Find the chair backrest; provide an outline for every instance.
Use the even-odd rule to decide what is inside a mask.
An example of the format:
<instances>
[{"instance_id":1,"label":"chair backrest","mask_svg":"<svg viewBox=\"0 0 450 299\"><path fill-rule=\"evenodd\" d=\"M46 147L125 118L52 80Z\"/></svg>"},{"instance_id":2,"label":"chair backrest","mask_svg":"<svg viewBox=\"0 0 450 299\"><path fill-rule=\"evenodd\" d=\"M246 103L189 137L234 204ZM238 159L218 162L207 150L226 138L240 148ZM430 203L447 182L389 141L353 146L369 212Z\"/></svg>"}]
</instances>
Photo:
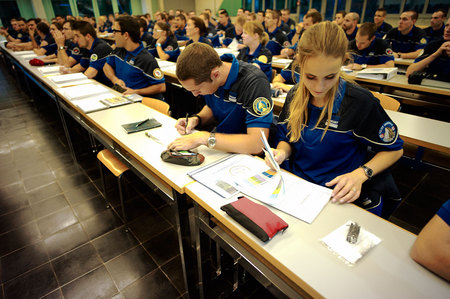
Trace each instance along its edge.
<instances>
[{"instance_id":1,"label":"chair backrest","mask_svg":"<svg viewBox=\"0 0 450 299\"><path fill-rule=\"evenodd\" d=\"M371 91L374 96L381 101L380 102L380 103L382 107L386 110L400 111L400 102L393 98L383 94L381 94L378 92Z\"/></svg>"},{"instance_id":2,"label":"chair backrest","mask_svg":"<svg viewBox=\"0 0 450 299\"><path fill-rule=\"evenodd\" d=\"M144 97L142 100L142 103L147 106L160 112L166 115L170 116L170 105L164 101L153 98Z\"/></svg>"}]
</instances>

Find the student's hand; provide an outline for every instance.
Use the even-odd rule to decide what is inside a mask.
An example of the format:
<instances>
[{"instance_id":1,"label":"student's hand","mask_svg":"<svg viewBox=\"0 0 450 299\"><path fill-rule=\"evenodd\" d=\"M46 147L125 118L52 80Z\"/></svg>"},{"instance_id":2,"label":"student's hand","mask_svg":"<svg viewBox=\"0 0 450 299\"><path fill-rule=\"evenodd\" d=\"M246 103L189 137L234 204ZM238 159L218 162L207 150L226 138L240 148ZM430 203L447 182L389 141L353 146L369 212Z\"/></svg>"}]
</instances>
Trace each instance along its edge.
<instances>
[{"instance_id":1,"label":"student's hand","mask_svg":"<svg viewBox=\"0 0 450 299\"><path fill-rule=\"evenodd\" d=\"M65 38L61 31L57 30L54 30L52 33L54 39L58 47L64 46L65 40Z\"/></svg>"},{"instance_id":2,"label":"student's hand","mask_svg":"<svg viewBox=\"0 0 450 299\"><path fill-rule=\"evenodd\" d=\"M180 150L189 150L195 148L196 148L201 145L206 145L208 139L210 135L210 133L205 131L200 131L195 133L187 135L182 136L178 138L171 143L169 144L168 149L179 151Z\"/></svg>"},{"instance_id":3,"label":"student's hand","mask_svg":"<svg viewBox=\"0 0 450 299\"><path fill-rule=\"evenodd\" d=\"M353 171L339 176L338 176L331 181L324 184L328 187L335 186L332 192L331 198L333 202L345 203L349 203L354 201L359 198L361 193L362 185L367 179L363 169L362 168L358 168Z\"/></svg>"},{"instance_id":4,"label":"student's hand","mask_svg":"<svg viewBox=\"0 0 450 299\"><path fill-rule=\"evenodd\" d=\"M304 27L303 22L301 22L297 24L296 27L296 33L299 34L300 34Z\"/></svg>"},{"instance_id":5,"label":"student's hand","mask_svg":"<svg viewBox=\"0 0 450 299\"><path fill-rule=\"evenodd\" d=\"M178 119L175 125L175 128L178 130L176 131L182 135L189 134L190 134L198 124L199 121L197 117L191 117L189 118L188 119L188 125L186 128L186 118L182 118Z\"/></svg>"},{"instance_id":6,"label":"student's hand","mask_svg":"<svg viewBox=\"0 0 450 299\"><path fill-rule=\"evenodd\" d=\"M69 74L71 69L70 67L60 66L59 71L61 74Z\"/></svg>"},{"instance_id":7,"label":"student's hand","mask_svg":"<svg viewBox=\"0 0 450 299\"><path fill-rule=\"evenodd\" d=\"M400 58L399 53L395 52L393 54L394 58Z\"/></svg>"},{"instance_id":8,"label":"student's hand","mask_svg":"<svg viewBox=\"0 0 450 299\"><path fill-rule=\"evenodd\" d=\"M44 40L42 42L41 40L40 47L47 46L48 44L48 42Z\"/></svg>"},{"instance_id":9,"label":"student's hand","mask_svg":"<svg viewBox=\"0 0 450 299\"><path fill-rule=\"evenodd\" d=\"M360 64L354 63L350 65L351 69L354 70L361 70L362 68L362 66Z\"/></svg>"},{"instance_id":10,"label":"student's hand","mask_svg":"<svg viewBox=\"0 0 450 299\"><path fill-rule=\"evenodd\" d=\"M125 87L126 89L122 94L124 95L135 94L137 93L135 89Z\"/></svg>"},{"instance_id":11,"label":"student's hand","mask_svg":"<svg viewBox=\"0 0 450 299\"><path fill-rule=\"evenodd\" d=\"M35 29L28 29L28 31L30 38L33 37L34 37L35 33Z\"/></svg>"},{"instance_id":12,"label":"student's hand","mask_svg":"<svg viewBox=\"0 0 450 299\"><path fill-rule=\"evenodd\" d=\"M286 154L286 153L284 150L276 149L271 148L273 155L275 160L279 165L285 161L287 157ZM268 166L272 169L273 166L270 160L267 156L267 153L265 156L265 161Z\"/></svg>"},{"instance_id":13,"label":"student's hand","mask_svg":"<svg viewBox=\"0 0 450 299\"><path fill-rule=\"evenodd\" d=\"M281 50L280 55L280 56L288 58L292 56L294 54L294 50L289 48L285 48Z\"/></svg>"},{"instance_id":14,"label":"student's hand","mask_svg":"<svg viewBox=\"0 0 450 299\"><path fill-rule=\"evenodd\" d=\"M126 84L121 79L117 78L114 80L115 81L111 83L116 84L124 88L126 88Z\"/></svg>"},{"instance_id":15,"label":"student's hand","mask_svg":"<svg viewBox=\"0 0 450 299\"><path fill-rule=\"evenodd\" d=\"M287 92L294 86L289 86L281 82L273 82L272 85L273 88L282 90L283 92Z\"/></svg>"},{"instance_id":16,"label":"student's hand","mask_svg":"<svg viewBox=\"0 0 450 299\"><path fill-rule=\"evenodd\" d=\"M435 57L439 57L440 56L444 53L448 51L450 51L450 41L446 41L448 42L444 42L441 46L436 52L431 55L431 56Z\"/></svg>"}]
</instances>

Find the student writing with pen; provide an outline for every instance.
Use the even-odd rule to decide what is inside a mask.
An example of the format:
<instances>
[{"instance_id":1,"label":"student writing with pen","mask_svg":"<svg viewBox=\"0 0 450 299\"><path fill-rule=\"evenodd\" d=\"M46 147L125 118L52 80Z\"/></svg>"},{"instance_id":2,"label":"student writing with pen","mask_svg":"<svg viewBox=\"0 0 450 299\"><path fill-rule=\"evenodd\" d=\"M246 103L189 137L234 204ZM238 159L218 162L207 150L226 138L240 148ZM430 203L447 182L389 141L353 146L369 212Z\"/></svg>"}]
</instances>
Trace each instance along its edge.
<instances>
[{"instance_id":1,"label":"student writing with pen","mask_svg":"<svg viewBox=\"0 0 450 299\"><path fill-rule=\"evenodd\" d=\"M220 58L214 49L204 43L192 43L182 52L177 62L177 76L185 89L192 92L196 96L203 94L206 104L199 113L188 118L187 122L185 118L177 120L176 127L179 133L183 135L172 142L167 148L174 150L188 150L203 145L229 152L257 154L262 151L261 130L267 135L272 121L272 110L273 106L270 96L270 86L266 76L261 70L254 66L245 62L239 61L232 55L224 55ZM202 126L211 124L218 123L214 132L201 131ZM195 129L201 130L192 134L191 132Z\"/></svg>"}]
</instances>

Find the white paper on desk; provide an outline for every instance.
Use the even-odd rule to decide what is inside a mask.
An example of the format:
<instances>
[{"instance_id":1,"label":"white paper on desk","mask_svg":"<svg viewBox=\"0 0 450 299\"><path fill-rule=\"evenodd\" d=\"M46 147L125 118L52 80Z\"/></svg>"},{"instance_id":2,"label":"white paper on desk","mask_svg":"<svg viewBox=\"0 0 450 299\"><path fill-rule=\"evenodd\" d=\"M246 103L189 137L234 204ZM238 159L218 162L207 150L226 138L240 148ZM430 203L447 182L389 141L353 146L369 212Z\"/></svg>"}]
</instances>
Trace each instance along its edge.
<instances>
[{"instance_id":1,"label":"white paper on desk","mask_svg":"<svg viewBox=\"0 0 450 299\"><path fill-rule=\"evenodd\" d=\"M26 60L30 60L34 58L38 58L38 55L34 53L33 54L29 54L20 56L20 58L22 58Z\"/></svg>"},{"instance_id":2,"label":"white paper on desk","mask_svg":"<svg viewBox=\"0 0 450 299\"><path fill-rule=\"evenodd\" d=\"M16 56L20 56L25 55L34 54L36 55L33 50L27 50L23 51L17 51L12 53Z\"/></svg>"},{"instance_id":3,"label":"white paper on desk","mask_svg":"<svg viewBox=\"0 0 450 299\"><path fill-rule=\"evenodd\" d=\"M100 94L107 93L111 96L108 98L117 97L117 95L111 94L107 88L102 85L98 84L87 84L80 86L76 86L61 88L60 91L63 94L71 101Z\"/></svg>"},{"instance_id":4,"label":"white paper on desk","mask_svg":"<svg viewBox=\"0 0 450 299\"><path fill-rule=\"evenodd\" d=\"M69 82L75 82L81 80L87 79L87 76L80 72L81 73L66 74L58 75L50 77L49 78L51 81L57 84Z\"/></svg>"},{"instance_id":5,"label":"white paper on desk","mask_svg":"<svg viewBox=\"0 0 450 299\"><path fill-rule=\"evenodd\" d=\"M59 73L60 66L44 66L42 67L38 67L38 69L43 75L54 74Z\"/></svg>"},{"instance_id":6,"label":"white paper on desk","mask_svg":"<svg viewBox=\"0 0 450 299\"><path fill-rule=\"evenodd\" d=\"M247 155L238 154L227 157L187 174L200 183L209 188L224 198L228 198L237 194L239 191L247 195L308 223L311 223L317 216L329 200L331 195L332 190L324 187L307 182L291 174L285 172L278 174L267 166L263 160ZM280 179L279 175L282 175L285 186L285 193L280 192L274 197L274 191L278 186Z\"/></svg>"},{"instance_id":7,"label":"white paper on desk","mask_svg":"<svg viewBox=\"0 0 450 299\"><path fill-rule=\"evenodd\" d=\"M88 98L82 99L74 101L73 102L76 106L80 108L84 113L88 113L103 110L108 109L108 107L102 103L101 103L99 99L94 97L90 97Z\"/></svg>"},{"instance_id":8,"label":"white paper on desk","mask_svg":"<svg viewBox=\"0 0 450 299\"><path fill-rule=\"evenodd\" d=\"M169 61L158 59L157 58L158 65L161 69L175 65L176 65L176 63Z\"/></svg>"},{"instance_id":9,"label":"white paper on desk","mask_svg":"<svg viewBox=\"0 0 450 299\"><path fill-rule=\"evenodd\" d=\"M273 57L272 61L276 63L289 65L293 60L291 59L283 58Z\"/></svg>"},{"instance_id":10,"label":"white paper on desk","mask_svg":"<svg viewBox=\"0 0 450 299\"><path fill-rule=\"evenodd\" d=\"M57 88L63 88L75 86L79 86L87 84L91 84L95 82L94 80L85 78L87 79L85 79L72 82L66 82L55 84ZM51 75L49 75L48 78L51 78Z\"/></svg>"},{"instance_id":11,"label":"white paper on desk","mask_svg":"<svg viewBox=\"0 0 450 299\"><path fill-rule=\"evenodd\" d=\"M395 68L367 68L358 72L356 75L357 78L375 79L380 80L388 80L392 78L393 76L397 75L398 68L394 67Z\"/></svg>"},{"instance_id":12,"label":"white paper on desk","mask_svg":"<svg viewBox=\"0 0 450 299\"><path fill-rule=\"evenodd\" d=\"M236 38L233 38L232 42L228 45L228 49L229 49L233 51L238 51L238 47L239 43Z\"/></svg>"}]
</instances>

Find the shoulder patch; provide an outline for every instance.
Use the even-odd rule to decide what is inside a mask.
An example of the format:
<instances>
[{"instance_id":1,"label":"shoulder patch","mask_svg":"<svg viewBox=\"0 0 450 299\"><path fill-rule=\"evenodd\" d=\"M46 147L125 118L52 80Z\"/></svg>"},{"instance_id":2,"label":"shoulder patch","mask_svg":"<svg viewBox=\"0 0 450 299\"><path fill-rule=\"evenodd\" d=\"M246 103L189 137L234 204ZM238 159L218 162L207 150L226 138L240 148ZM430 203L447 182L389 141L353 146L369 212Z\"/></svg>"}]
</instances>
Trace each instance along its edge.
<instances>
[{"instance_id":1,"label":"shoulder patch","mask_svg":"<svg viewBox=\"0 0 450 299\"><path fill-rule=\"evenodd\" d=\"M393 50L389 48L386 49L386 54L391 55L393 55Z\"/></svg>"},{"instance_id":2,"label":"shoulder patch","mask_svg":"<svg viewBox=\"0 0 450 299\"><path fill-rule=\"evenodd\" d=\"M160 69L159 68L155 68L153 71L153 76L158 79L160 79L164 76L163 75Z\"/></svg>"},{"instance_id":3,"label":"shoulder patch","mask_svg":"<svg viewBox=\"0 0 450 299\"><path fill-rule=\"evenodd\" d=\"M165 50L169 51L173 51L173 47L170 45L166 47Z\"/></svg>"},{"instance_id":4,"label":"shoulder patch","mask_svg":"<svg viewBox=\"0 0 450 299\"><path fill-rule=\"evenodd\" d=\"M296 27L295 26L293 23L290 27L290 30L292 30Z\"/></svg>"},{"instance_id":5,"label":"shoulder patch","mask_svg":"<svg viewBox=\"0 0 450 299\"><path fill-rule=\"evenodd\" d=\"M78 54L80 53L80 48L78 47L74 47L72 51L72 53L77 55Z\"/></svg>"},{"instance_id":6,"label":"shoulder patch","mask_svg":"<svg viewBox=\"0 0 450 299\"><path fill-rule=\"evenodd\" d=\"M267 98L263 97L259 97L253 101L253 109L255 113L259 116L264 116L268 114L271 110L272 109L270 101Z\"/></svg>"},{"instance_id":7,"label":"shoulder patch","mask_svg":"<svg viewBox=\"0 0 450 299\"><path fill-rule=\"evenodd\" d=\"M420 41L421 44L426 44L427 42L426 38L422 38Z\"/></svg>"},{"instance_id":8,"label":"shoulder patch","mask_svg":"<svg viewBox=\"0 0 450 299\"><path fill-rule=\"evenodd\" d=\"M285 41L283 44L283 47L287 47L291 45L290 44L289 41Z\"/></svg>"},{"instance_id":9,"label":"shoulder patch","mask_svg":"<svg viewBox=\"0 0 450 299\"><path fill-rule=\"evenodd\" d=\"M147 46L147 42L146 41L142 41L143 47L146 48Z\"/></svg>"},{"instance_id":10,"label":"shoulder patch","mask_svg":"<svg viewBox=\"0 0 450 299\"><path fill-rule=\"evenodd\" d=\"M23 37L22 33L20 33L17 35L18 38L22 38Z\"/></svg>"},{"instance_id":11,"label":"shoulder patch","mask_svg":"<svg viewBox=\"0 0 450 299\"><path fill-rule=\"evenodd\" d=\"M98 59L98 55L97 54L93 54L90 56L90 60L92 61L96 61Z\"/></svg>"},{"instance_id":12,"label":"shoulder patch","mask_svg":"<svg viewBox=\"0 0 450 299\"><path fill-rule=\"evenodd\" d=\"M392 142L394 139L396 135L396 128L394 124L390 121L386 121L380 128L379 131L379 135L380 139L384 142Z\"/></svg>"},{"instance_id":13,"label":"shoulder patch","mask_svg":"<svg viewBox=\"0 0 450 299\"><path fill-rule=\"evenodd\" d=\"M267 63L268 59L267 56L263 55L261 55L256 59L259 61L263 63Z\"/></svg>"}]
</instances>

